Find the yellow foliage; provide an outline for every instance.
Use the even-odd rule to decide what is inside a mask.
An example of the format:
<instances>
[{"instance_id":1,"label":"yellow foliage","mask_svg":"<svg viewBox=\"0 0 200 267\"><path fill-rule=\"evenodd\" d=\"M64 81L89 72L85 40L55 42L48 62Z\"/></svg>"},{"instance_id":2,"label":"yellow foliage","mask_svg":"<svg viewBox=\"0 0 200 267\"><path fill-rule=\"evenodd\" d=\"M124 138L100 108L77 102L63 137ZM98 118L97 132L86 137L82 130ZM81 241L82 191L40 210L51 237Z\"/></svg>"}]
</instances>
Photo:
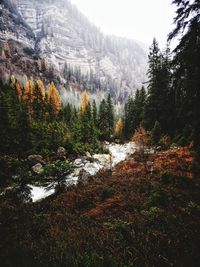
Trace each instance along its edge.
<instances>
[{"instance_id":1,"label":"yellow foliage","mask_svg":"<svg viewBox=\"0 0 200 267\"><path fill-rule=\"evenodd\" d=\"M22 95L22 91L20 83L16 80L15 86L15 90L16 89L19 101L21 100Z\"/></svg>"},{"instance_id":2,"label":"yellow foliage","mask_svg":"<svg viewBox=\"0 0 200 267\"><path fill-rule=\"evenodd\" d=\"M83 112L84 112L89 102L89 96L87 92L85 90L82 94L81 108Z\"/></svg>"},{"instance_id":3,"label":"yellow foliage","mask_svg":"<svg viewBox=\"0 0 200 267\"><path fill-rule=\"evenodd\" d=\"M60 111L61 107L61 98L58 92L58 91L55 86L53 82L50 85L48 93L48 99L55 113L58 113Z\"/></svg>"},{"instance_id":4,"label":"yellow foliage","mask_svg":"<svg viewBox=\"0 0 200 267\"><path fill-rule=\"evenodd\" d=\"M25 102L32 103L34 99L34 84L33 80L27 80L25 85L25 89L24 93L23 98Z\"/></svg>"},{"instance_id":5,"label":"yellow foliage","mask_svg":"<svg viewBox=\"0 0 200 267\"><path fill-rule=\"evenodd\" d=\"M39 92L43 100L45 99L45 88L42 81L41 80L37 80L37 84L38 86Z\"/></svg>"},{"instance_id":6,"label":"yellow foliage","mask_svg":"<svg viewBox=\"0 0 200 267\"><path fill-rule=\"evenodd\" d=\"M120 137L122 132L123 127L123 123L121 117L117 122L115 126L115 135L118 137Z\"/></svg>"}]
</instances>

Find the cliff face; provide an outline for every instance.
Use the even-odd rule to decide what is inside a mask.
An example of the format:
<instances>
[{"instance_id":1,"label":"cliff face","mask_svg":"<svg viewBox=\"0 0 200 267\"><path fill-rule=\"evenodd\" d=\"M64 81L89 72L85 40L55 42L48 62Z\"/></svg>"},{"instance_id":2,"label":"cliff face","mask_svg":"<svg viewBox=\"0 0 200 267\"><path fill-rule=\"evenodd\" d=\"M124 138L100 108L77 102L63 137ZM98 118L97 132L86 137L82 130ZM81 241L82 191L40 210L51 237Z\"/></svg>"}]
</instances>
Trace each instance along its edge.
<instances>
[{"instance_id":1,"label":"cliff face","mask_svg":"<svg viewBox=\"0 0 200 267\"><path fill-rule=\"evenodd\" d=\"M26 46L30 47L43 58L49 64L53 64L60 76L63 77L63 70L65 63L70 68L78 70L85 76L93 76L100 81L101 87L113 94L113 96L122 101L135 89L140 87L145 78L147 62L146 48L142 45L134 41L121 38L104 35L84 16L67 0L14 0L10 1L10 7L5 6L4 0L0 0L0 11L6 9L6 12L1 11L1 25L3 25L0 32L0 38L16 40ZM16 25L15 18L18 22Z\"/></svg>"}]
</instances>

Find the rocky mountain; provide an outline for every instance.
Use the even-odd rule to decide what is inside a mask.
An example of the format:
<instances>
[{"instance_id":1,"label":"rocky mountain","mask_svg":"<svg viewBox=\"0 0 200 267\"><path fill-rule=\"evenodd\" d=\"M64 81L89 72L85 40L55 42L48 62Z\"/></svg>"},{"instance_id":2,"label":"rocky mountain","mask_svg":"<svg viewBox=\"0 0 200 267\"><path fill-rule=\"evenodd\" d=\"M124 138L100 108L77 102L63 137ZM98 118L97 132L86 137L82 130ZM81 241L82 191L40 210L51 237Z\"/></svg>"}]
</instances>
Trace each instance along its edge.
<instances>
[{"instance_id":1,"label":"rocky mountain","mask_svg":"<svg viewBox=\"0 0 200 267\"><path fill-rule=\"evenodd\" d=\"M66 69L73 72L77 83L77 76L81 76L79 83L86 81L87 87L95 93L95 91L110 92L115 99L121 102L131 93L137 88L140 87L145 79L147 63L147 50L145 46L135 41L117 37L105 35L83 15L78 10L78 9L67 0L0 0L0 39L3 44L13 41L24 48L21 54L19 60L24 57L35 66L34 72L36 76L38 66L40 75L43 75L41 66L43 61L45 62L45 68L53 68L53 72L58 77L61 84L65 84L70 76L66 74ZM21 51L16 51L17 56ZM80 86L78 90L83 90ZM27 71L24 73L29 74Z\"/></svg>"}]
</instances>

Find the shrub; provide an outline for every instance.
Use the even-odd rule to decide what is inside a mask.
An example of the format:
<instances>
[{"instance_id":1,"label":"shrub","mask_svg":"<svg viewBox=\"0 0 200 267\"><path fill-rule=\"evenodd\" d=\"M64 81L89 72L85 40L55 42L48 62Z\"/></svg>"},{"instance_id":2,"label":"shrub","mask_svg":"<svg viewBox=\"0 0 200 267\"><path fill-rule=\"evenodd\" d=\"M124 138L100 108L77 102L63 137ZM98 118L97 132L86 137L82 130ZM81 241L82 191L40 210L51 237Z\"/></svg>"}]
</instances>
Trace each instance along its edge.
<instances>
[{"instance_id":1,"label":"shrub","mask_svg":"<svg viewBox=\"0 0 200 267\"><path fill-rule=\"evenodd\" d=\"M74 168L73 164L68 161L57 161L52 164L49 164L44 167L44 171L42 175L53 184L48 187L51 188L55 186L56 192L59 193L63 191L64 191L65 188L67 183L67 176L72 172Z\"/></svg>"}]
</instances>

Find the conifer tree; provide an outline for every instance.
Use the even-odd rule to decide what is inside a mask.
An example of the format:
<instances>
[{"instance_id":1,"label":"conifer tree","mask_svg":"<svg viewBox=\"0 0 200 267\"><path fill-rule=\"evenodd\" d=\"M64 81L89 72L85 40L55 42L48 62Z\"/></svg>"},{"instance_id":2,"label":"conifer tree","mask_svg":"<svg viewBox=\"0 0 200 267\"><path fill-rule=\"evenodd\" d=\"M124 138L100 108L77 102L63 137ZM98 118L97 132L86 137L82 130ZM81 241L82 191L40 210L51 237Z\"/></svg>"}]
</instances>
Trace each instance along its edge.
<instances>
[{"instance_id":1,"label":"conifer tree","mask_svg":"<svg viewBox=\"0 0 200 267\"><path fill-rule=\"evenodd\" d=\"M175 55L173 63L174 63L175 75L175 82L176 86L175 90L176 100L175 105L180 104L179 107L184 115L184 119L181 115L177 120L178 124L182 124L180 128L184 129L186 125L190 122L193 129L194 130L193 135L194 148L200 156L200 104L200 89L199 91L200 85L200 39L200 7L199 0L190 1L180 0L174 0L173 2L177 7L176 15L175 20L175 28L173 32L168 36L170 40L177 36L180 32L182 34L180 42L174 51ZM182 99L181 103L178 102L180 98Z\"/></svg>"},{"instance_id":2,"label":"conifer tree","mask_svg":"<svg viewBox=\"0 0 200 267\"><path fill-rule=\"evenodd\" d=\"M22 89L20 84L16 79L15 85L15 89L16 89L19 101L21 101L22 95Z\"/></svg>"},{"instance_id":3,"label":"conifer tree","mask_svg":"<svg viewBox=\"0 0 200 267\"><path fill-rule=\"evenodd\" d=\"M85 111L89 101L89 96L87 92L85 90L82 94L82 98L81 105L82 112L84 112Z\"/></svg>"},{"instance_id":4,"label":"conifer tree","mask_svg":"<svg viewBox=\"0 0 200 267\"><path fill-rule=\"evenodd\" d=\"M107 109L107 105L105 99L103 99L100 104L99 110L98 121L98 128L100 132L100 136L101 140L105 140L110 138L109 125L108 119L107 115L108 115Z\"/></svg>"},{"instance_id":5,"label":"conifer tree","mask_svg":"<svg viewBox=\"0 0 200 267\"><path fill-rule=\"evenodd\" d=\"M59 113L61 109L61 98L53 82L50 85L48 93L48 98L50 105L52 108L55 115Z\"/></svg>"},{"instance_id":6,"label":"conifer tree","mask_svg":"<svg viewBox=\"0 0 200 267\"><path fill-rule=\"evenodd\" d=\"M118 119L117 123L116 121L115 130L115 136L118 138L120 138L122 134L123 124L121 117L120 119Z\"/></svg>"},{"instance_id":7,"label":"conifer tree","mask_svg":"<svg viewBox=\"0 0 200 267\"><path fill-rule=\"evenodd\" d=\"M98 120L97 116L98 118L97 108L95 100L94 100L92 105L92 109L93 119L95 127L97 127L97 122L98 124L97 118Z\"/></svg>"},{"instance_id":8,"label":"conifer tree","mask_svg":"<svg viewBox=\"0 0 200 267\"><path fill-rule=\"evenodd\" d=\"M112 101L110 93L107 98L107 114L106 119L108 120L108 124L109 138L113 135L114 127L114 110Z\"/></svg>"}]
</instances>

